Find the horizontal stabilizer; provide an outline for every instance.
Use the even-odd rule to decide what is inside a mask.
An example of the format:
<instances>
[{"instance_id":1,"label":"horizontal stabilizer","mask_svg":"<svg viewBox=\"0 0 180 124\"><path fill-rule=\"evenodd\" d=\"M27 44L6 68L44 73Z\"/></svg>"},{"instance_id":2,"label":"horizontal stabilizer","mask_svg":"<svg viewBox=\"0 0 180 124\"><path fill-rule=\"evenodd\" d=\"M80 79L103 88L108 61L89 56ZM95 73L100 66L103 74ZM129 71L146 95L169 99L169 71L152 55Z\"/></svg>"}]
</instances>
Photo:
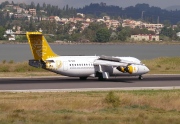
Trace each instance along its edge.
<instances>
[{"instance_id":1,"label":"horizontal stabilizer","mask_svg":"<svg viewBox=\"0 0 180 124\"><path fill-rule=\"evenodd\" d=\"M45 64L43 61L37 60L29 60L29 65L36 68L42 68L46 65Z\"/></svg>"}]
</instances>

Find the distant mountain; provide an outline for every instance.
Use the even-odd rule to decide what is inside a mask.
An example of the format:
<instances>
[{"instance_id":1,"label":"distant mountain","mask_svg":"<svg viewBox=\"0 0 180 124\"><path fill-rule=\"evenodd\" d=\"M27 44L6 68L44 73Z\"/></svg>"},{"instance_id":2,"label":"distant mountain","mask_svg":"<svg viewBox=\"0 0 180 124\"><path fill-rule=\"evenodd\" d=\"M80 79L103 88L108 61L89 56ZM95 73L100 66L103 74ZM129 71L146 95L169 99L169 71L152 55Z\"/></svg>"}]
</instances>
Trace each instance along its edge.
<instances>
[{"instance_id":1,"label":"distant mountain","mask_svg":"<svg viewBox=\"0 0 180 124\"><path fill-rule=\"evenodd\" d=\"M166 8L165 9L169 11L173 10L172 11L180 10L180 5L173 5L175 6L170 6Z\"/></svg>"}]
</instances>

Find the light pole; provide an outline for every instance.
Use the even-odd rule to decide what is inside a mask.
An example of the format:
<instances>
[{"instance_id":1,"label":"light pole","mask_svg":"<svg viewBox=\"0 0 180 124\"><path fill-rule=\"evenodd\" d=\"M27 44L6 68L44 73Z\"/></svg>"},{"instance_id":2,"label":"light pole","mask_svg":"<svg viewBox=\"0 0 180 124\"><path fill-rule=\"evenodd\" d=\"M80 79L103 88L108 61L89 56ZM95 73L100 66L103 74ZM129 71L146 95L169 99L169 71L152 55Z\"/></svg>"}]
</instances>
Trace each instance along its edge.
<instances>
[{"instance_id":1,"label":"light pole","mask_svg":"<svg viewBox=\"0 0 180 124\"><path fill-rule=\"evenodd\" d=\"M142 11L141 16L141 20L143 21L144 12L146 11Z\"/></svg>"}]
</instances>

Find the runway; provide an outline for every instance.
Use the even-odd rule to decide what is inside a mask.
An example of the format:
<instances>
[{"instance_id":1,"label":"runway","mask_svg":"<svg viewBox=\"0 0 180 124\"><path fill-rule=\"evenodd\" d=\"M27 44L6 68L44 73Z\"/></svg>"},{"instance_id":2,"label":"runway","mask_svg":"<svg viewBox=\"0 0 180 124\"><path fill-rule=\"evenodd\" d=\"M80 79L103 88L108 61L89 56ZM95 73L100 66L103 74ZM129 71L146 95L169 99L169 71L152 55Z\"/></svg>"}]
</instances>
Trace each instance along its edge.
<instances>
[{"instance_id":1,"label":"runway","mask_svg":"<svg viewBox=\"0 0 180 124\"><path fill-rule=\"evenodd\" d=\"M139 81L137 77L113 77L107 80L103 81L98 81L97 78L89 78L86 80L79 80L79 78L73 77L53 77L25 78L0 78L0 92L9 91L14 91L14 92L18 91L22 92L27 91L40 91L44 92L49 91L72 91L101 90L113 90L111 89L119 90L128 89L126 90L132 89L130 90L141 89L161 89L169 87L169 88L178 89L180 88L180 75L144 75L144 79Z\"/></svg>"}]
</instances>

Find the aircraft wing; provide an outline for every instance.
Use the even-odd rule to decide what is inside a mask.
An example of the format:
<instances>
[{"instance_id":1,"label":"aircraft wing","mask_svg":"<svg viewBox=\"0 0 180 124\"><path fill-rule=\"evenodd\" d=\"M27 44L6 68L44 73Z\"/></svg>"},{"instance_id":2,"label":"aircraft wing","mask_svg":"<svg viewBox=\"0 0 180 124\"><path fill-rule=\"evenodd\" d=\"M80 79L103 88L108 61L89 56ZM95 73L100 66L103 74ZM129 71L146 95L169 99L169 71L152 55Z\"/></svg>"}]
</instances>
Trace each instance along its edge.
<instances>
[{"instance_id":1,"label":"aircraft wing","mask_svg":"<svg viewBox=\"0 0 180 124\"><path fill-rule=\"evenodd\" d=\"M110 78L109 77L109 74L114 72L112 72L112 69L115 68L119 71L123 73L127 73L131 74L137 70L136 67L133 66L133 64L138 64L132 61L134 60L130 61L132 60L126 60L121 58L115 57L104 56L100 56L99 58L94 61L95 71L99 73L96 74L99 74L100 72L100 76L102 73L102 77L106 79Z\"/></svg>"},{"instance_id":2,"label":"aircraft wing","mask_svg":"<svg viewBox=\"0 0 180 124\"><path fill-rule=\"evenodd\" d=\"M114 57L106 56L101 56L96 60L94 61L94 65L109 66L117 67L120 66L126 66L132 64L136 64L130 61L125 60Z\"/></svg>"}]
</instances>

